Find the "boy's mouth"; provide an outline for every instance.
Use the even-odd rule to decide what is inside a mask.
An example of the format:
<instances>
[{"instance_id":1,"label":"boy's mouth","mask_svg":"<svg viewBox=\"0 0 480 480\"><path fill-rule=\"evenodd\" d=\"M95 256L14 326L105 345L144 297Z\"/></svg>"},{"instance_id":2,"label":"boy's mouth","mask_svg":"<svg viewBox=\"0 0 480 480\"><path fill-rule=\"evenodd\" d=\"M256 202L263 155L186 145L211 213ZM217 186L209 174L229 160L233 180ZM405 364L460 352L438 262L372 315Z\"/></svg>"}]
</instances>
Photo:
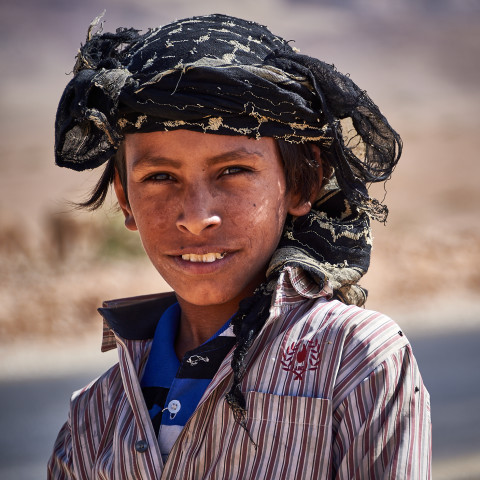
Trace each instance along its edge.
<instances>
[{"instance_id":1,"label":"boy's mouth","mask_svg":"<svg viewBox=\"0 0 480 480\"><path fill-rule=\"evenodd\" d=\"M199 262L210 263L216 261L216 260L224 258L226 254L226 252L222 252L224 253L209 253L201 255L193 254L182 254L181 256L183 260L193 262Z\"/></svg>"}]
</instances>

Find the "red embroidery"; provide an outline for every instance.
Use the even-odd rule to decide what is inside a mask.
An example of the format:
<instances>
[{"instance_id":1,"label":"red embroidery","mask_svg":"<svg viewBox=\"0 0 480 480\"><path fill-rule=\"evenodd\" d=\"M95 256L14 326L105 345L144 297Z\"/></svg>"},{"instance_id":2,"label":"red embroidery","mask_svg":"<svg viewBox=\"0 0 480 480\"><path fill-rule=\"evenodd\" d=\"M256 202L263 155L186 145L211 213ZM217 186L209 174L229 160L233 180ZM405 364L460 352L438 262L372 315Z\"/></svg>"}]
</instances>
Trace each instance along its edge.
<instances>
[{"instance_id":1,"label":"red embroidery","mask_svg":"<svg viewBox=\"0 0 480 480\"><path fill-rule=\"evenodd\" d=\"M289 345L284 353L281 362L283 370L292 372L295 375L294 380L301 380L306 371L316 369L320 362L319 355L319 345L318 340L314 340L297 342L293 342Z\"/></svg>"}]
</instances>

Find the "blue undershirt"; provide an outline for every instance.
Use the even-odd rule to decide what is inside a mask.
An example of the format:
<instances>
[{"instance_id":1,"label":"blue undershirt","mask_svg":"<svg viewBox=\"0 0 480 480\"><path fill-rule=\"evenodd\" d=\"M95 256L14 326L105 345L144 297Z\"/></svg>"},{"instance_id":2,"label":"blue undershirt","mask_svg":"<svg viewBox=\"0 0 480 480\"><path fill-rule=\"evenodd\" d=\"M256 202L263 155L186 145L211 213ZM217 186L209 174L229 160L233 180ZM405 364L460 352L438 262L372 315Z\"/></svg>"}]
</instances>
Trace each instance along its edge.
<instances>
[{"instance_id":1,"label":"blue undershirt","mask_svg":"<svg viewBox=\"0 0 480 480\"><path fill-rule=\"evenodd\" d=\"M210 338L200 346L186 353L181 362L177 357L174 346L179 325L181 312L179 304L175 303L164 312L157 325L150 353L141 383L142 389L158 439L162 456L165 460L184 426L196 408L207 387L227 354L235 344L235 338L230 325L230 319Z\"/></svg>"}]
</instances>

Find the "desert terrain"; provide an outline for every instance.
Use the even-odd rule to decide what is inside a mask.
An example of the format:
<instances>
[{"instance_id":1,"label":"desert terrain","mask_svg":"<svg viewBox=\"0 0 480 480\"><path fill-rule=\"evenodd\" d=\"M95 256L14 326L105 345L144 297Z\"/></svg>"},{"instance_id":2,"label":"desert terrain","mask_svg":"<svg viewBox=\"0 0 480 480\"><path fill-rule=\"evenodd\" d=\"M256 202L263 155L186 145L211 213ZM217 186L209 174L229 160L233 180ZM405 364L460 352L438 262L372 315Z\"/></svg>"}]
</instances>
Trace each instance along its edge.
<instances>
[{"instance_id":1,"label":"desert terrain","mask_svg":"<svg viewBox=\"0 0 480 480\"><path fill-rule=\"evenodd\" d=\"M0 393L14 382L64 378L76 374L82 381L116 360L99 354L101 324L96 309L106 299L150 293L169 288L144 258L137 235L127 232L113 201L100 213L77 212L68 202L81 200L97 178L98 172L76 173L53 165L53 127L57 102L73 68L75 54L91 20L106 8L104 30L130 25L141 30L191 15L219 12L244 17L268 25L272 31L294 42L302 52L325 60L353 78L372 97L404 139L404 154L390 181L371 189L373 195L385 201L391 211L386 224L374 224L374 248L371 267L362 283L369 291L368 308L383 311L397 320L405 331L428 349L428 337L463 333L470 338L480 338L480 165L478 141L480 134L480 7L475 0L456 0L383 2L379 0L305 1L294 0L232 1L143 0L138 2L119 0L71 2L64 0L22 0L3 4L0 25L1 51L0 108ZM446 454L434 461L435 479L480 478L480 451L469 449L451 458ZM38 478L16 472L14 462L0 455L1 478ZM66 413L67 392L83 384L68 386L53 430L57 430ZM473 444L480 445L478 414L470 427ZM0 446L8 441L0 435Z\"/></svg>"}]
</instances>

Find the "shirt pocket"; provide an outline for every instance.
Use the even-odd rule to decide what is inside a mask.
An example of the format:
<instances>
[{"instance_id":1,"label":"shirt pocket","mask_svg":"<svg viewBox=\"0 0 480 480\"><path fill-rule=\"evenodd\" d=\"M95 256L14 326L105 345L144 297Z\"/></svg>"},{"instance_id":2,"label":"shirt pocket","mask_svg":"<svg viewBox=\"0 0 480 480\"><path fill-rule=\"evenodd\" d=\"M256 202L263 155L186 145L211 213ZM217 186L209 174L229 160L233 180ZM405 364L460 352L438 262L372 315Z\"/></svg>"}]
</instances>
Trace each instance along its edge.
<instances>
[{"instance_id":1,"label":"shirt pocket","mask_svg":"<svg viewBox=\"0 0 480 480\"><path fill-rule=\"evenodd\" d=\"M329 468L331 444L331 402L327 399L320 398L278 395L256 392L248 392L246 396L247 406L247 428L252 441L256 443L256 453L251 478L264 478L287 479L319 477L326 475Z\"/></svg>"}]
</instances>

